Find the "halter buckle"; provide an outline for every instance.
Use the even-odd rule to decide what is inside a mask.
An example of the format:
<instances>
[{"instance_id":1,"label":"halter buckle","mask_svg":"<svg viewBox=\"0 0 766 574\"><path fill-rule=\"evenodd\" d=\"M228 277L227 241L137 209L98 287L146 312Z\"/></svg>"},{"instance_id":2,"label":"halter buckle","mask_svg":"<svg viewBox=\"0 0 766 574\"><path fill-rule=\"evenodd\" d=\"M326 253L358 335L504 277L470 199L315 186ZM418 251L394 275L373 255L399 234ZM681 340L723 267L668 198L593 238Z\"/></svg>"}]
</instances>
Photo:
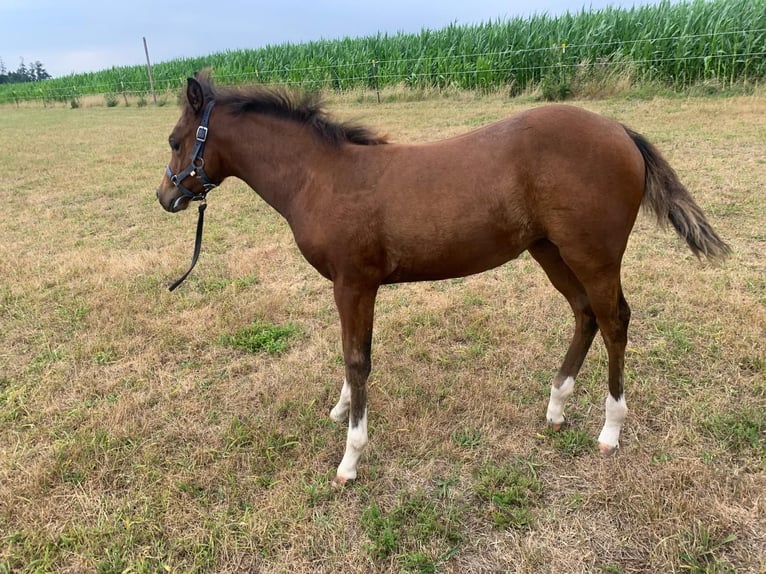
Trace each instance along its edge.
<instances>
[{"instance_id":1,"label":"halter buckle","mask_svg":"<svg viewBox=\"0 0 766 574\"><path fill-rule=\"evenodd\" d=\"M200 142L205 142L207 137L208 132L208 128L205 126L199 126L197 129L196 136L196 140Z\"/></svg>"}]
</instances>

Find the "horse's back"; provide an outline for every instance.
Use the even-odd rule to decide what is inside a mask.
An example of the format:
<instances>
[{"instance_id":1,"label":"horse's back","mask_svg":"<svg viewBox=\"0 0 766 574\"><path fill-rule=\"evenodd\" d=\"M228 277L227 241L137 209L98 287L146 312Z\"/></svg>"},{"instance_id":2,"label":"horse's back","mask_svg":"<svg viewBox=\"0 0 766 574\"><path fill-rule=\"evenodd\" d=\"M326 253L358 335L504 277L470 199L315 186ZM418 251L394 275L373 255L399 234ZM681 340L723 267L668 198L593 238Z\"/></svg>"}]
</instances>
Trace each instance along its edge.
<instances>
[{"instance_id":1,"label":"horse's back","mask_svg":"<svg viewBox=\"0 0 766 574\"><path fill-rule=\"evenodd\" d=\"M604 240L619 260L625 246L643 194L643 159L620 123L572 106L550 105L526 111L460 136L428 144L390 145L355 150L358 156L347 171L356 183L337 197L332 209L336 212L340 203L344 203L344 226L334 227L336 245L356 244L361 258L380 267L384 282L439 279L476 273L499 265L517 256L535 242L545 238L558 245L579 244L591 249L603 249Z\"/></svg>"}]
</instances>

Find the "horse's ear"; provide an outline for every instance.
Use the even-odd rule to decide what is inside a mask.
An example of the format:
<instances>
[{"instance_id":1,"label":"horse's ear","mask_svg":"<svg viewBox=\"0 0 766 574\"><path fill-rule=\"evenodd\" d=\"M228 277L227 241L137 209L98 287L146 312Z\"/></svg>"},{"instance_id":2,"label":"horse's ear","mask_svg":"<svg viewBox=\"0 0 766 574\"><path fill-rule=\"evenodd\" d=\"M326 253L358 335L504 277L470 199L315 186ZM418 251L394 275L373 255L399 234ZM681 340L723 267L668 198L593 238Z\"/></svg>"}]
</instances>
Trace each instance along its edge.
<instances>
[{"instance_id":1,"label":"horse's ear","mask_svg":"<svg viewBox=\"0 0 766 574\"><path fill-rule=\"evenodd\" d=\"M201 85L196 78L187 78L187 100L190 106L196 115L200 113L204 104L204 93Z\"/></svg>"}]
</instances>

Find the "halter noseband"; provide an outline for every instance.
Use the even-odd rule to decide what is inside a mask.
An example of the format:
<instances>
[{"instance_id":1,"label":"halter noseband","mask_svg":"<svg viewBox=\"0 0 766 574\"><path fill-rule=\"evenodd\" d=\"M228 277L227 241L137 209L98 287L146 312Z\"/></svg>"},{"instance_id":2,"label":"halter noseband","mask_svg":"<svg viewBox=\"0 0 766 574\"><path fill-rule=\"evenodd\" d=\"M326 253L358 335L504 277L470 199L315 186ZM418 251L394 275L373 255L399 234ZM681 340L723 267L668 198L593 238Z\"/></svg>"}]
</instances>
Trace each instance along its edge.
<instances>
[{"instance_id":1,"label":"halter noseband","mask_svg":"<svg viewBox=\"0 0 766 574\"><path fill-rule=\"evenodd\" d=\"M200 125L197 128L195 144L190 156L190 164L178 174L174 174L169 164L166 167L166 173L171 182L182 195L174 201L173 207L175 208L180 200L185 198L191 201L204 201L207 193L218 185L210 180L204 169L204 161L203 154L208 133L208 125L211 112L215 102L211 100L204 109ZM189 176L196 177L201 183L203 187L203 191L197 195L181 184Z\"/></svg>"}]
</instances>

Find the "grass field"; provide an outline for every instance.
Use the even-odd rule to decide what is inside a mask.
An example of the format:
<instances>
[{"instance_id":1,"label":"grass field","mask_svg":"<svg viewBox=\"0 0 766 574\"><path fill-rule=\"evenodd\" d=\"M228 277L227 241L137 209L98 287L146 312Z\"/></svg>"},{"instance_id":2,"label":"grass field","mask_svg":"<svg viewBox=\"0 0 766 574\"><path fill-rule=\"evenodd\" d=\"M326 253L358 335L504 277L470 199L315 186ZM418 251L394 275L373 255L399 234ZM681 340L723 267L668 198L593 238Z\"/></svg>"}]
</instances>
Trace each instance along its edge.
<instances>
[{"instance_id":1,"label":"grass field","mask_svg":"<svg viewBox=\"0 0 766 574\"><path fill-rule=\"evenodd\" d=\"M766 96L590 101L579 104L619 119L657 143L735 253L722 267L699 263L676 237L640 216L625 258L624 287L633 311L626 370L629 413L621 450L610 460L599 457L592 442L602 423L607 357L599 340L590 352L567 410L570 424L556 435L546 430L544 418L550 383L568 344L573 322L566 304L528 255L490 272L465 279L384 288L379 296L370 385L370 443L354 485L337 491L329 486L345 442L345 427L328 419L342 382L339 330L330 285L302 260L285 223L242 183L230 180L210 195L203 255L192 277L174 294L165 287L188 266L193 244L194 213L164 214L153 195L169 156L166 140L178 114L174 108L2 108L0 182L4 191L0 226L0 573L65 572L604 572L766 572ZM533 104L528 100L454 93L449 97L379 105L349 97L332 102L338 116L360 118L400 141L424 141L454 135Z\"/></svg>"}]
</instances>

